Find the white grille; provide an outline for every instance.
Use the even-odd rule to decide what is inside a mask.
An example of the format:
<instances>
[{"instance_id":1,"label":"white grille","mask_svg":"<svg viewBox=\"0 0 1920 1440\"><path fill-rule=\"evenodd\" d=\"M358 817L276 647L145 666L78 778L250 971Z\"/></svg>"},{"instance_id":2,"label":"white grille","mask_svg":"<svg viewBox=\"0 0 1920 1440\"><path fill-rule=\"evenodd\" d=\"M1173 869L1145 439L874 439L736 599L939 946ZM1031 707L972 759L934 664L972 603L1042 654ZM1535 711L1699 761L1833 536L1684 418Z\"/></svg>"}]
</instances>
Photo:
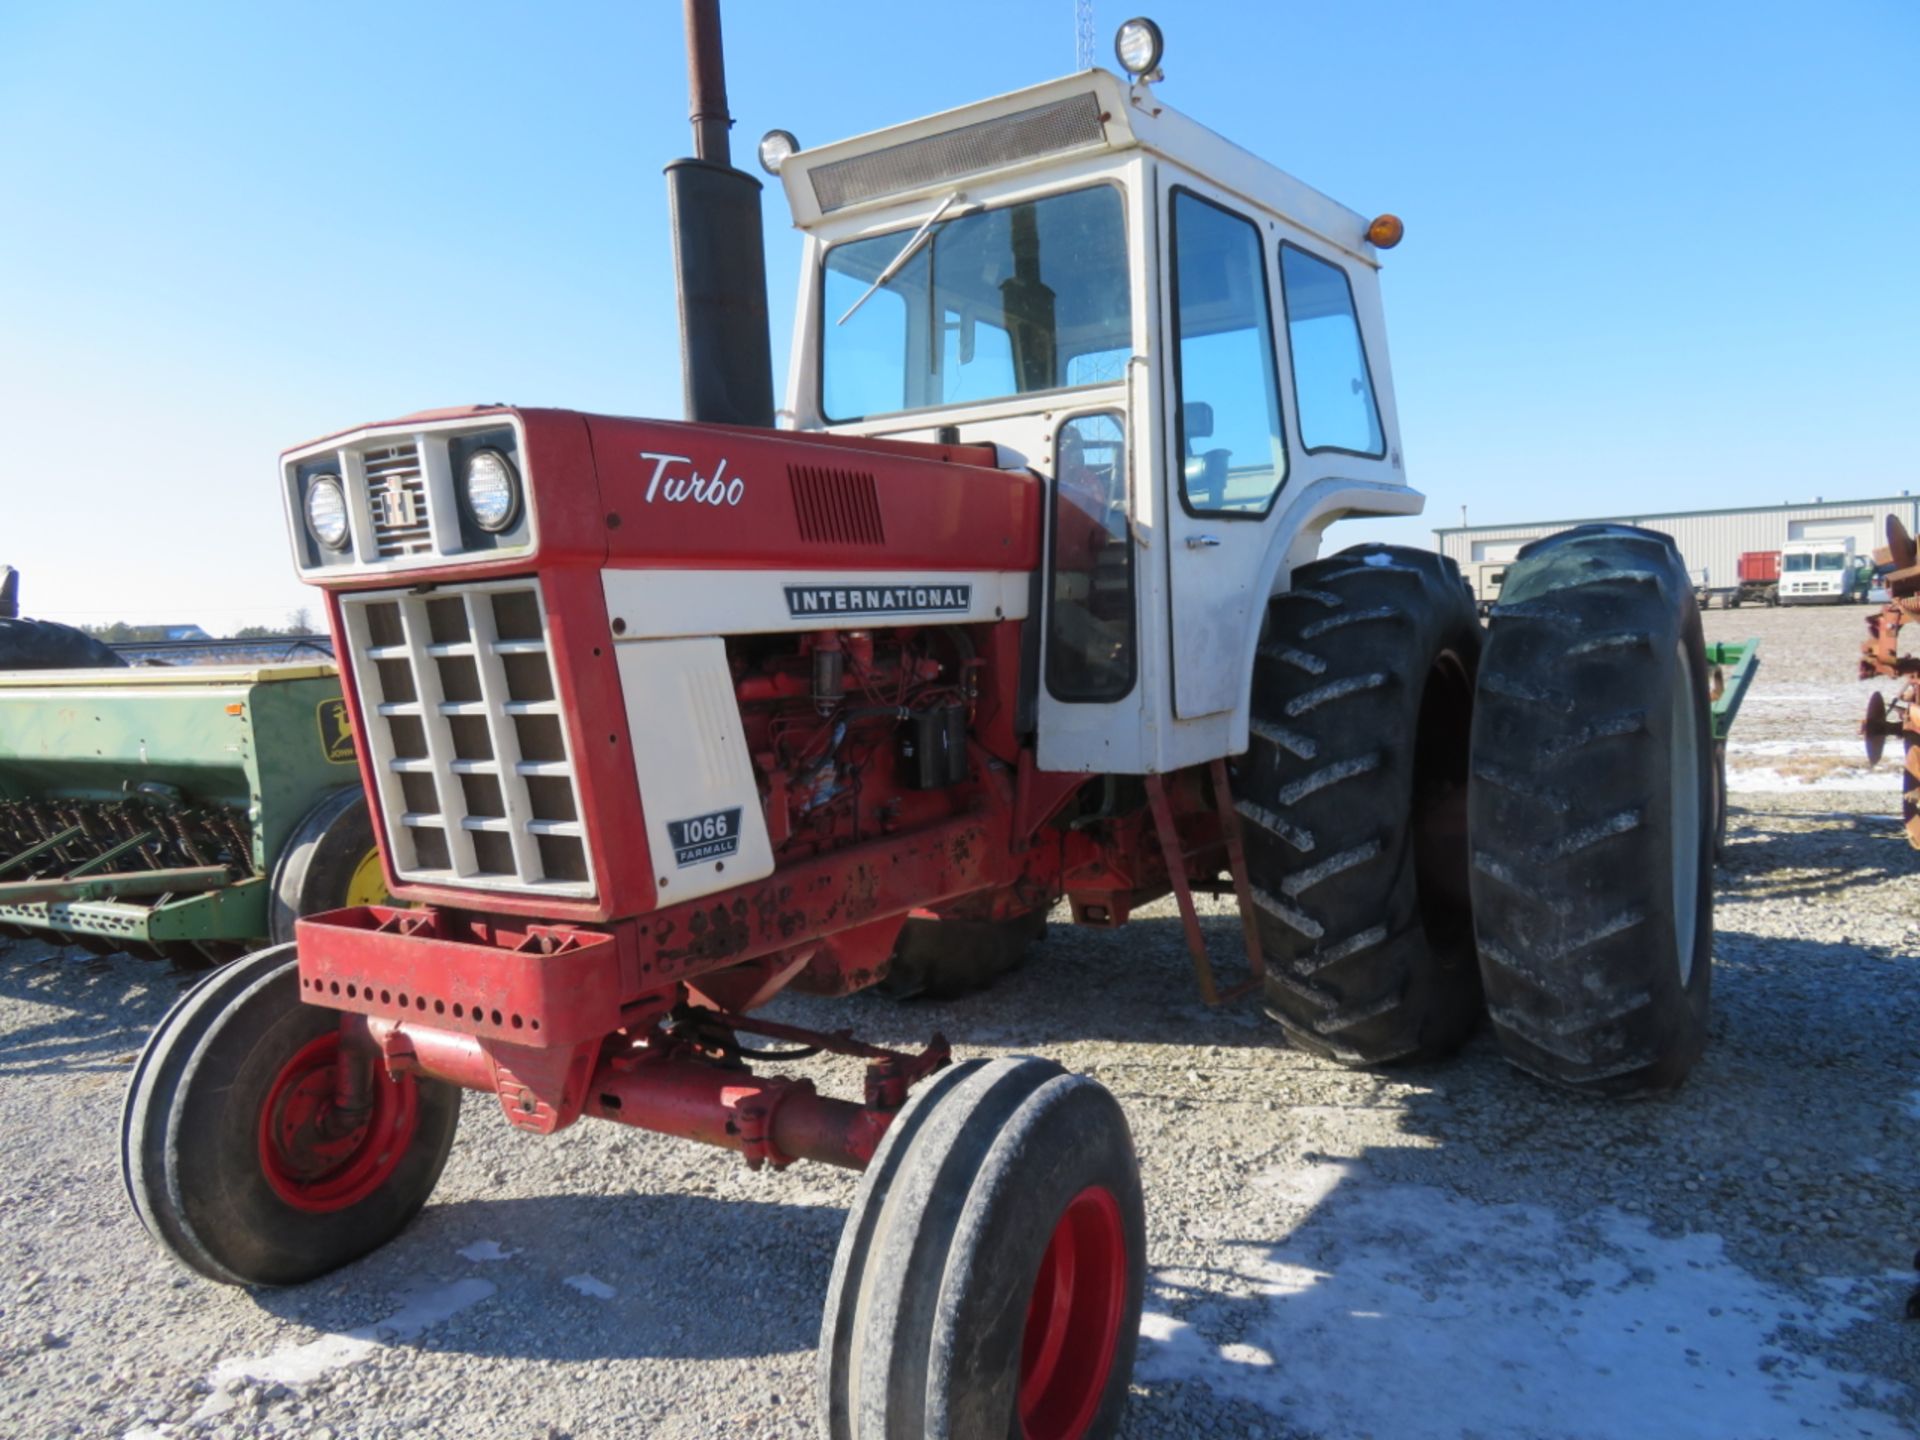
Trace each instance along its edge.
<instances>
[{"instance_id":1,"label":"white grille","mask_svg":"<svg viewBox=\"0 0 1920 1440\"><path fill-rule=\"evenodd\" d=\"M398 876L412 882L578 897L593 895L593 877L580 816L578 781L556 690L540 590L535 581L507 582L342 596L341 606L364 718L362 732L378 782L382 815Z\"/></svg>"},{"instance_id":2,"label":"white grille","mask_svg":"<svg viewBox=\"0 0 1920 1440\"><path fill-rule=\"evenodd\" d=\"M417 444L408 442L364 452L363 463L377 556L382 559L433 552L429 521L428 496Z\"/></svg>"}]
</instances>

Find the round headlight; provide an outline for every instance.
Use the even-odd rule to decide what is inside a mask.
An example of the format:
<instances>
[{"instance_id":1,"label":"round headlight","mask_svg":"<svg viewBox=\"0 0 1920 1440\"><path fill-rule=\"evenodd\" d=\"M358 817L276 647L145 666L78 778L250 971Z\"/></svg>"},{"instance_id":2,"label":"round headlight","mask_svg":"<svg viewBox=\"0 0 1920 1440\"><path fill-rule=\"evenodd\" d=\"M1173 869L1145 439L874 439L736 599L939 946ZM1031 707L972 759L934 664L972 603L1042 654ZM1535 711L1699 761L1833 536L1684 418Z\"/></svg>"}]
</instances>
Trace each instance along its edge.
<instances>
[{"instance_id":1,"label":"round headlight","mask_svg":"<svg viewBox=\"0 0 1920 1440\"><path fill-rule=\"evenodd\" d=\"M498 532L507 528L517 516L519 505L519 490L517 477L511 463L501 452L489 448L477 450L467 461L463 484L466 506L471 517L480 528L489 532Z\"/></svg>"},{"instance_id":2,"label":"round headlight","mask_svg":"<svg viewBox=\"0 0 1920 1440\"><path fill-rule=\"evenodd\" d=\"M758 145L758 159L763 169L770 175L778 176L783 162L800 148L797 138L789 132L775 128L763 136Z\"/></svg>"},{"instance_id":3,"label":"round headlight","mask_svg":"<svg viewBox=\"0 0 1920 1440\"><path fill-rule=\"evenodd\" d=\"M1124 70L1136 78L1147 77L1159 68L1163 50L1163 35L1156 23L1144 17L1138 17L1124 22L1116 32L1115 48L1116 56Z\"/></svg>"},{"instance_id":4,"label":"round headlight","mask_svg":"<svg viewBox=\"0 0 1920 1440\"><path fill-rule=\"evenodd\" d=\"M345 549L349 536L349 523L343 487L337 476L327 474L317 478L309 485L305 502L306 519L310 533L323 547L333 550Z\"/></svg>"}]
</instances>

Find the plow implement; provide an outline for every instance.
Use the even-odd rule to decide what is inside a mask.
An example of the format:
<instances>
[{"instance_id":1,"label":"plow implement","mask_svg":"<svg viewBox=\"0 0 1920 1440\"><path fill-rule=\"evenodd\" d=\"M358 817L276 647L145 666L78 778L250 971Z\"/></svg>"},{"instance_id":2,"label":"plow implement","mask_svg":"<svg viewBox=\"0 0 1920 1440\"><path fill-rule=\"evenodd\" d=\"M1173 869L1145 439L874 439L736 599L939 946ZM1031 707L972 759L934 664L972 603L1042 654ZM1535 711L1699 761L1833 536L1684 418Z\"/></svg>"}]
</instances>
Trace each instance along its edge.
<instances>
[{"instance_id":1,"label":"plow implement","mask_svg":"<svg viewBox=\"0 0 1920 1440\"><path fill-rule=\"evenodd\" d=\"M1880 761L1889 737L1903 741L1902 806L1904 827L1910 843L1920 850L1920 658L1900 655L1899 637L1903 626L1920 618L1920 571L1915 542L1897 518L1888 517L1886 547L1875 551L1876 566L1884 572L1889 598L1882 610L1867 619L1869 639L1863 643L1859 672L1861 680L1888 678L1902 683L1891 702L1878 690L1871 696L1861 730L1870 764Z\"/></svg>"}]
</instances>

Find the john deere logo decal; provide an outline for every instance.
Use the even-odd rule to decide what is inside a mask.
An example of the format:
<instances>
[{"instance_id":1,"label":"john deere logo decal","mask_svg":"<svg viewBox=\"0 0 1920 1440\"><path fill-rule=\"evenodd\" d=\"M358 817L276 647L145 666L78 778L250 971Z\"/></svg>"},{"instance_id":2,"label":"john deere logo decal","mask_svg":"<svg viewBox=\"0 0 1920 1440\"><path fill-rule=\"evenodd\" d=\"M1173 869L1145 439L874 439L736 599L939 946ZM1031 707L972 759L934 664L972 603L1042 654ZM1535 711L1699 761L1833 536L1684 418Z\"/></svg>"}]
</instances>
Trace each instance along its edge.
<instances>
[{"instance_id":1,"label":"john deere logo decal","mask_svg":"<svg viewBox=\"0 0 1920 1440\"><path fill-rule=\"evenodd\" d=\"M316 712L323 754L328 762L339 764L353 764L356 758L350 722L344 699L335 698L321 701Z\"/></svg>"},{"instance_id":2,"label":"john deere logo decal","mask_svg":"<svg viewBox=\"0 0 1920 1440\"><path fill-rule=\"evenodd\" d=\"M668 822L669 839L674 850L677 866L683 867L733 855L738 851L741 808L736 807L687 819Z\"/></svg>"},{"instance_id":3,"label":"john deere logo decal","mask_svg":"<svg viewBox=\"0 0 1920 1440\"><path fill-rule=\"evenodd\" d=\"M818 615L870 615L966 614L971 608L971 584L932 583L922 584L850 585L838 584L784 586L791 618Z\"/></svg>"}]
</instances>

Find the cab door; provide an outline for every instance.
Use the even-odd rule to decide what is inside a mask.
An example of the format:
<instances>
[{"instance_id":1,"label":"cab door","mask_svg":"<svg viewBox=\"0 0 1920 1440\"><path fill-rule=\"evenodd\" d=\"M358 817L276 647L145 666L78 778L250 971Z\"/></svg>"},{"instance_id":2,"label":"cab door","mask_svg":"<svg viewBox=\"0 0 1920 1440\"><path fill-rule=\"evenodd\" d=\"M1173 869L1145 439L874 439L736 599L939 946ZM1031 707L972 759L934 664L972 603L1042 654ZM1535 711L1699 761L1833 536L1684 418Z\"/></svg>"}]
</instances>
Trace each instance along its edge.
<instances>
[{"instance_id":1,"label":"cab door","mask_svg":"<svg viewBox=\"0 0 1920 1440\"><path fill-rule=\"evenodd\" d=\"M1233 709L1240 696L1243 643L1266 596L1254 592L1270 539L1276 502L1287 479L1287 450L1275 337L1274 283L1262 227L1252 214L1191 181L1176 179L1164 186L1162 252L1167 258L1165 336L1169 460L1165 467L1174 717L1189 720Z\"/></svg>"}]
</instances>

